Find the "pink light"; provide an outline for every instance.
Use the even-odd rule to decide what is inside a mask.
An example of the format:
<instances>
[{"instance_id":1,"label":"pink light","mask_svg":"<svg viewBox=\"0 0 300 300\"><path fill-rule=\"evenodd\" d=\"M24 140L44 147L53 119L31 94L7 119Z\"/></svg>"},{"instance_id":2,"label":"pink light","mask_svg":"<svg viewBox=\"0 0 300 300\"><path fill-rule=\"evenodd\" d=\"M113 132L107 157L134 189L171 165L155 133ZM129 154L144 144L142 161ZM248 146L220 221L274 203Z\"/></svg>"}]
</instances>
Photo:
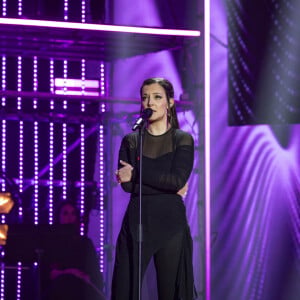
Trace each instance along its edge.
<instances>
[{"instance_id":1,"label":"pink light","mask_svg":"<svg viewBox=\"0 0 300 300\"><path fill-rule=\"evenodd\" d=\"M92 80L78 79L59 78L55 78L54 83L56 88L61 87L74 87L82 88L82 83L84 83L84 87L87 88L92 88L99 89L100 84L99 81L100 80Z\"/></svg>"},{"instance_id":2,"label":"pink light","mask_svg":"<svg viewBox=\"0 0 300 300\"><path fill-rule=\"evenodd\" d=\"M55 94L58 95L73 95L78 96L82 95L87 96L99 96L99 92L87 91L82 92L82 90L73 90L68 89L64 90L55 90Z\"/></svg>"},{"instance_id":3,"label":"pink light","mask_svg":"<svg viewBox=\"0 0 300 300\"><path fill-rule=\"evenodd\" d=\"M66 95L76 95L95 96L99 96L99 91L100 85L99 80L86 80L84 79L84 75L85 71L83 67L86 65L82 64L82 79L56 78L54 79L55 93L55 94Z\"/></svg>"},{"instance_id":4,"label":"pink light","mask_svg":"<svg viewBox=\"0 0 300 300\"><path fill-rule=\"evenodd\" d=\"M210 238L211 234L210 229L210 196L211 198L210 189L210 124L210 0L205 0L204 3L204 50L205 60L204 64L205 80L205 96L204 107L205 121L204 119L205 127L205 135L204 139L205 147L205 299L210 300L211 298L210 292L211 278L211 250L210 248L211 242Z\"/></svg>"},{"instance_id":5,"label":"pink light","mask_svg":"<svg viewBox=\"0 0 300 300\"><path fill-rule=\"evenodd\" d=\"M72 22L54 21L21 19L13 18L0 18L0 24L7 25L33 26L38 27L59 28L98 31L123 32L126 33L154 34L161 35L181 36L192 37L198 37L201 35L200 31L194 30L189 30L167 29L158 28L140 27L126 26L112 25L98 24L78 23Z\"/></svg>"}]
</instances>

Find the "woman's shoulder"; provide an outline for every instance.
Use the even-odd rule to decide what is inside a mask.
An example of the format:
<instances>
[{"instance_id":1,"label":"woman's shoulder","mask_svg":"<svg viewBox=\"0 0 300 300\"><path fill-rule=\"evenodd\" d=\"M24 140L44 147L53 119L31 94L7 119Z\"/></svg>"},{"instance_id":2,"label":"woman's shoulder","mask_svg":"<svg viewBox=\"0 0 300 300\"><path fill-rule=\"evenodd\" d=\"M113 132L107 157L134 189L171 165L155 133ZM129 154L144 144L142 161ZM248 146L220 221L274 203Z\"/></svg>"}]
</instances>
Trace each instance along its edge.
<instances>
[{"instance_id":1,"label":"woman's shoulder","mask_svg":"<svg viewBox=\"0 0 300 300\"><path fill-rule=\"evenodd\" d=\"M133 148L137 146L137 145L139 134L138 132L132 132L127 134L123 137L123 138L122 142Z\"/></svg>"},{"instance_id":2,"label":"woman's shoulder","mask_svg":"<svg viewBox=\"0 0 300 300\"><path fill-rule=\"evenodd\" d=\"M139 133L140 132L135 131L128 133L123 137L129 139L134 139L132 138L136 139L138 137Z\"/></svg>"},{"instance_id":3,"label":"woman's shoulder","mask_svg":"<svg viewBox=\"0 0 300 300\"><path fill-rule=\"evenodd\" d=\"M192 145L194 144L194 140L191 134L187 132L180 129L175 129L175 135L177 143L177 144L184 145Z\"/></svg>"},{"instance_id":4,"label":"woman's shoulder","mask_svg":"<svg viewBox=\"0 0 300 300\"><path fill-rule=\"evenodd\" d=\"M180 137L183 136L188 136L192 137L191 134L181 129L175 129L175 134Z\"/></svg>"}]
</instances>

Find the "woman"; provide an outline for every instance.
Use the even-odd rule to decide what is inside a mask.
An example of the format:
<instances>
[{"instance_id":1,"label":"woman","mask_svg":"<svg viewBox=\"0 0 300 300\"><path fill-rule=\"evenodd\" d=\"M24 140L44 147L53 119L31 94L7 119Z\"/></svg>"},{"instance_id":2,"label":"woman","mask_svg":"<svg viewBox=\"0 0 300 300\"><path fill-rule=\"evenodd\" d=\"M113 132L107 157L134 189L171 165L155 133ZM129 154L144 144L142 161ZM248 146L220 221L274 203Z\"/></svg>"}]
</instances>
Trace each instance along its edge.
<instances>
[{"instance_id":1,"label":"woman","mask_svg":"<svg viewBox=\"0 0 300 300\"><path fill-rule=\"evenodd\" d=\"M162 78L151 78L144 81L140 89L141 103L141 111L150 108L153 112L148 121L147 126L143 133L142 159L143 163L142 182L142 223L141 272L143 276L150 260L153 255L157 276L157 282L159 299L164 300L182 299L187 300L195 299L192 260L192 241L186 216L186 212L182 197L187 192L187 182L192 170L194 155L194 142L191 135L179 129L175 106L173 85L167 80ZM139 217L139 133L135 132L127 135L123 138L119 152L119 167L115 175L125 192L131 193L129 204L126 211L118 238L112 286L112 300L133 300L138 299L139 275L139 244L138 239Z\"/></svg>"},{"instance_id":2,"label":"woman","mask_svg":"<svg viewBox=\"0 0 300 300\"><path fill-rule=\"evenodd\" d=\"M105 299L102 292L103 286L102 276L99 269L99 264L95 250L91 240L88 237L79 235L80 225L80 214L78 209L75 204L69 201L64 201L59 207L56 218L61 230L68 228L67 235L62 236L62 240L58 237L55 244L52 247L49 256L49 282L47 292L47 298L50 300L82 300Z\"/></svg>"}]
</instances>

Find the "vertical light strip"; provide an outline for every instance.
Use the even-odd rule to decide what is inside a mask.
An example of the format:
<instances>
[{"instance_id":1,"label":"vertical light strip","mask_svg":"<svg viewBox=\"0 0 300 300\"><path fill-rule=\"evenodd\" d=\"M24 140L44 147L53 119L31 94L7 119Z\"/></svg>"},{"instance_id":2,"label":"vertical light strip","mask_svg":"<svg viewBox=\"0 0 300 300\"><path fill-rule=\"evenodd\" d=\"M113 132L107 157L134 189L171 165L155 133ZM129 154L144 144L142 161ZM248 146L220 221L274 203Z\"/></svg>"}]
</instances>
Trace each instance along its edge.
<instances>
[{"instance_id":1,"label":"vertical light strip","mask_svg":"<svg viewBox=\"0 0 300 300\"><path fill-rule=\"evenodd\" d=\"M210 222L211 224L210 215L210 197L211 199L210 182L210 139L210 0L205 0L204 3L204 56L205 88L204 115L204 130L205 138L204 136L205 162L205 300L211 300L211 293L210 289L211 285L211 239Z\"/></svg>"},{"instance_id":2,"label":"vertical light strip","mask_svg":"<svg viewBox=\"0 0 300 300\"><path fill-rule=\"evenodd\" d=\"M86 68L86 64L84 59L82 59L81 62L81 83L82 81L81 86L81 94L84 95L85 95L85 81L86 77L85 72ZM81 103L81 111L84 112L85 112L85 103L83 100Z\"/></svg>"},{"instance_id":3,"label":"vertical light strip","mask_svg":"<svg viewBox=\"0 0 300 300\"><path fill-rule=\"evenodd\" d=\"M85 211L85 124L80 124L80 211L81 215L84 215ZM81 82L82 80L81 91L82 95L85 95L85 80L86 66L84 58L81 62ZM85 112L85 103L83 100L81 103L81 112ZM80 232L83 236L84 232L84 223L82 223L80 228Z\"/></svg>"},{"instance_id":4,"label":"vertical light strip","mask_svg":"<svg viewBox=\"0 0 300 300\"><path fill-rule=\"evenodd\" d=\"M33 59L33 91L36 92L38 91L38 80L37 75L38 65L38 61L36 55ZM36 109L37 109L37 100L35 97L33 100L33 108Z\"/></svg>"},{"instance_id":5,"label":"vertical light strip","mask_svg":"<svg viewBox=\"0 0 300 300\"><path fill-rule=\"evenodd\" d=\"M33 142L34 146L34 193L33 197L34 215L34 223L36 226L39 222L39 154L38 156L39 148L39 139L38 141L39 133L39 125L37 121L35 121L34 124L34 138ZM37 57L34 57L33 62L33 92L37 92L38 88L38 84L37 75L38 64ZM33 100L33 107L36 111L38 107L37 104L37 100L35 97Z\"/></svg>"},{"instance_id":6,"label":"vertical light strip","mask_svg":"<svg viewBox=\"0 0 300 300\"><path fill-rule=\"evenodd\" d=\"M2 58L2 81L1 85L2 87L2 91L6 91L6 56L3 55ZM6 97L4 96L2 96L1 101L1 106L5 106L6 104Z\"/></svg>"},{"instance_id":7,"label":"vertical light strip","mask_svg":"<svg viewBox=\"0 0 300 300\"><path fill-rule=\"evenodd\" d=\"M81 215L84 215L85 211L85 126L84 124L80 124L80 211ZM84 233L84 223L82 223L80 229L80 234L83 235Z\"/></svg>"},{"instance_id":8,"label":"vertical light strip","mask_svg":"<svg viewBox=\"0 0 300 300\"><path fill-rule=\"evenodd\" d=\"M24 160L24 126L23 121L20 121L19 124L19 186L19 193L21 194L23 193L24 181L24 176L23 171L24 163L23 158ZM22 203L20 203L19 208L19 215L20 219L22 218L23 214L22 207Z\"/></svg>"},{"instance_id":9,"label":"vertical light strip","mask_svg":"<svg viewBox=\"0 0 300 300\"><path fill-rule=\"evenodd\" d=\"M18 0L18 15L19 17L22 16L23 10L22 12L23 7L22 6L22 1L24 0Z\"/></svg>"},{"instance_id":10,"label":"vertical light strip","mask_svg":"<svg viewBox=\"0 0 300 300\"><path fill-rule=\"evenodd\" d=\"M1 146L1 170L5 175L6 171L6 135L7 137L6 128L6 120L2 120L1 133L2 133ZM4 179L3 178L1 185L1 191L4 192L5 192L6 188L6 183ZM1 217L1 222L2 224L6 223L6 219L5 214L2 214Z\"/></svg>"},{"instance_id":11,"label":"vertical light strip","mask_svg":"<svg viewBox=\"0 0 300 300\"><path fill-rule=\"evenodd\" d=\"M99 130L99 205L100 215L99 213L100 219L100 241L99 258L100 270L103 274L104 270L104 218L104 129L103 125L100 125Z\"/></svg>"},{"instance_id":12,"label":"vertical light strip","mask_svg":"<svg viewBox=\"0 0 300 300\"><path fill-rule=\"evenodd\" d=\"M3 172L5 173L6 171L6 120L2 120L1 125L2 136L1 145L1 167ZM0 293L1 300L4 300L5 284L5 269L3 264L1 264ZM2 58L2 91L6 91L6 56L3 55ZM3 0L2 3L2 16L4 17L6 16L7 8L7 0ZM6 104L6 98L2 96L1 101L1 108L3 108ZM6 183L3 179L1 187L1 191L5 191L6 187ZM4 215L1 218L1 223L5 223L6 219ZM4 253L0 255L3 257Z\"/></svg>"},{"instance_id":13,"label":"vertical light strip","mask_svg":"<svg viewBox=\"0 0 300 300\"><path fill-rule=\"evenodd\" d=\"M7 0L2 0L2 15L4 18L7 14Z\"/></svg>"},{"instance_id":14,"label":"vertical light strip","mask_svg":"<svg viewBox=\"0 0 300 300\"><path fill-rule=\"evenodd\" d=\"M63 200L67 200L67 125L68 124L64 123L62 125L62 189L63 187L62 194L62 198Z\"/></svg>"},{"instance_id":15,"label":"vertical light strip","mask_svg":"<svg viewBox=\"0 0 300 300\"><path fill-rule=\"evenodd\" d=\"M105 96L106 91L105 84L106 83L105 80L105 67L104 63L100 63L100 94L101 96Z\"/></svg>"},{"instance_id":16,"label":"vertical light strip","mask_svg":"<svg viewBox=\"0 0 300 300\"><path fill-rule=\"evenodd\" d=\"M54 210L53 206L54 192L53 186L54 172L54 124L53 122L49 122L49 190L48 201L49 209L48 218L49 224L53 224L53 216ZM54 60L52 57L49 62L50 66L49 65L50 73L50 92L54 94ZM50 98L50 110L53 111L54 109L54 100Z\"/></svg>"},{"instance_id":17,"label":"vertical light strip","mask_svg":"<svg viewBox=\"0 0 300 300\"><path fill-rule=\"evenodd\" d=\"M0 293L0 299L3 300L5 299L5 265L3 264L1 264L1 273L0 277L1 282ZM2 252L1 257L3 257L4 253L3 254Z\"/></svg>"},{"instance_id":18,"label":"vertical light strip","mask_svg":"<svg viewBox=\"0 0 300 300\"><path fill-rule=\"evenodd\" d=\"M68 71L68 62L69 61L65 60L63 62L63 74L64 82L63 93L66 94L67 94L67 87ZM63 108L66 109L67 109L67 100L63 100Z\"/></svg>"},{"instance_id":19,"label":"vertical light strip","mask_svg":"<svg viewBox=\"0 0 300 300\"><path fill-rule=\"evenodd\" d=\"M54 124L55 123L51 122L49 124L49 224L53 224L53 201L54 197L53 192L54 164Z\"/></svg>"},{"instance_id":20,"label":"vertical light strip","mask_svg":"<svg viewBox=\"0 0 300 300\"><path fill-rule=\"evenodd\" d=\"M18 56L17 61L17 91L20 92L22 91L22 57ZM21 111L22 103L21 97L17 97L17 109Z\"/></svg>"},{"instance_id":21,"label":"vertical light strip","mask_svg":"<svg viewBox=\"0 0 300 300\"><path fill-rule=\"evenodd\" d=\"M3 119L1 122L1 170L5 175L6 171L6 142L7 130L6 126L7 126L6 120ZM0 286L0 300L4 300L5 290L5 268L4 264L1 264ZM6 57L2 55L2 80L1 84L2 88L2 92L6 90ZM6 189L6 183L4 179L1 184L1 190L3 193ZM2 96L1 103L1 108L5 107L6 105L6 98ZM2 224L6 223L6 219L4 214L2 214L1 218L1 222ZM6 8L6 2L4 2L2 8L4 12L4 3ZM4 255L4 250L2 254L1 252L1 257L5 256Z\"/></svg>"},{"instance_id":22,"label":"vertical light strip","mask_svg":"<svg viewBox=\"0 0 300 300\"><path fill-rule=\"evenodd\" d=\"M21 119L19 122L19 191L22 195L24 184L24 123ZM22 263L18 261L17 281L16 300L21 300L21 293L22 271ZM17 91L20 92L22 91L22 57L18 56L17 67ZM18 0L18 15L21 16L22 14L22 0ZM21 97L17 97L17 109L20 110L22 109L22 101ZM22 220L23 218L22 203L19 203L19 219Z\"/></svg>"},{"instance_id":23,"label":"vertical light strip","mask_svg":"<svg viewBox=\"0 0 300 300\"><path fill-rule=\"evenodd\" d=\"M62 180L63 188L62 197L65 201L67 198L67 124L63 122L62 127ZM64 94L66 94L67 90L67 86L66 82L68 73L68 61L64 59L63 66L63 76L65 81L64 88ZM63 109L67 110L68 106L67 100L63 100ZM65 3L69 3L66 0Z\"/></svg>"},{"instance_id":24,"label":"vertical light strip","mask_svg":"<svg viewBox=\"0 0 300 300\"><path fill-rule=\"evenodd\" d=\"M100 270L103 274L104 270L104 232L105 228L104 227L104 126L100 124L99 131L99 186L99 193L100 219L100 251L99 255L100 261L99 260L100 266ZM105 85L105 72L104 63L100 63L100 95L104 97L106 92ZM100 112L103 113L107 110L104 102L101 105Z\"/></svg>"},{"instance_id":25,"label":"vertical light strip","mask_svg":"<svg viewBox=\"0 0 300 300\"><path fill-rule=\"evenodd\" d=\"M39 143L38 139L39 133L39 125L37 121L35 121L34 124L34 194L33 198L34 212L34 223L36 226L39 222L39 173L39 154L38 156L39 148Z\"/></svg>"},{"instance_id":26,"label":"vertical light strip","mask_svg":"<svg viewBox=\"0 0 300 300\"><path fill-rule=\"evenodd\" d=\"M64 20L67 21L68 19L68 0L64 0Z\"/></svg>"},{"instance_id":27,"label":"vertical light strip","mask_svg":"<svg viewBox=\"0 0 300 300\"><path fill-rule=\"evenodd\" d=\"M6 120L2 120L2 124L1 131L2 133L1 138L2 136L1 143L1 170L5 175L6 169L6 135L7 137L6 128ZM3 179L1 186L1 189L4 193L6 186L5 179L4 181Z\"/></svg>"},{"instance_id":28,"label":"vertical light strip","mask_svg":"<svg viewBox=\"0 0 300 300\"><path fill-rule=\"evenodd\" d=\"M6 124L7 126L6 120L3 119L1 123L1 135L2 139L1 140L1 170L5 175L6 171ZM2 55L2 80L1 84L2 88L2 92L6 90L6 57ZM4 192L6 188L6 183L4 179L1 184L1 191ZM2 97L1 102L1 106L2 108L6 106L6 97ZM1 223L5 223L6 219L4 214L2 214L1 219Z\"/></svg>"},{"instance_id":29,"label":"vertical light strip","mask_svg":"<svg viewBox=\"0 0 300 300\"><path fill-rule=\"evenodd\" d=\"M50 60L50 91L53 95L54 93L54 85L55 87L54 80L54 60L52 57ZM50 99L50 109L53 110L54 110L54 100L52 99Z\"/></svg>"},{"instance_id":30,"label":"vertical light strip","mask_svg":"<svg viewBox=\"0 0 300 300\"><path fill-rule=\"evenodd\" d=\"M81 3L81 22L84 23L86 22L86 0L82 0Z\"/></svg>"},{"instance_id":31,"label":"vertical light strip","mask_svg":"<svg viewBox=\"0 0 300 300\"><path fill-rule=\"evenodd\" d=\"M18 262L17 275L17 283L16 296L16 300L20 300L21 298L21 293L22 277L22 263L20 262Z\"/></svg>"},{"instance_id":32,"label":"vertical light strip","mask_svg":"<svg viewBox=\"0 0 300 300\"><path fill-rule=\"evenodd\" d=\"M19 190L20 194L22 194L24 186L24 169L23 171L24 165L24 123L21 119L19 122ZM22 59L19 55L17 63L17 91L20 92L22 91ZM17 97L17 110L21 110L22 108L22 101L21 97ZM19 215L20 219L22 218L23 214L22 207L22 203L20 203L19 208Z\"/></svg>"},{"instance_id":33,"label":"vertical light strip","mask_svg":"<svg viewBox=\"0 0 300 300\"><path fill-rule=\"evenodd\" d=\"M85 215L85 124L80 124L80 211L81 215ZM82 95L85 95L85 88L86 64L84 59L82 59L81 62L81 69L82 91ZM86 2L87 1L83 0L81 2L81 22L85 24L86 18ZM80 229L80 234L83 235L84 233L84 225L86 225L82 222ZM85 112L85 103L83 100L81 103L81 112Z\"/></svg>"}]
</instances>

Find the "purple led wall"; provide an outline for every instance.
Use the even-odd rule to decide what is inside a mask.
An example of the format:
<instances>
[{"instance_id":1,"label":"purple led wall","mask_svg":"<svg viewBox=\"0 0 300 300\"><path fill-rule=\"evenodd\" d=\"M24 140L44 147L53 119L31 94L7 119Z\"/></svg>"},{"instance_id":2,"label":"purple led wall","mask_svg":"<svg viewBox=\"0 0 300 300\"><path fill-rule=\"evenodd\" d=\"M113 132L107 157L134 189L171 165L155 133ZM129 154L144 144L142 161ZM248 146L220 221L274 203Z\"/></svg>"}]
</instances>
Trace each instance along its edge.
<instances>
[{"instance_id":1,"label":"purple led wall","mask_svg":"<svg viewBox=\"0 0 300 300\"><path fill-rule=\"evenodd\" d=\"M221 299L250 300L295 300L300 298L299 283L299 164L300 129L299 125L281 126L261 125L232 127L228 126L228 81L223 79L228 76L227 54L227 22L225 5L224 1L212 0L211 5L211 138L211 254L211 299L217 300Z\"/></svg>"},{"instance_id":2,"label":"purple led wall","mask_svg":"<svg viewBox=\"0 0 300 300\"><path fill-rule=\"evenodd\" d=\"M5 53L1 54L1 90L0 157L0 177L1 191L11 191L16 202L13 210L8 216L1 215L1 223L42 224L52 224L57 221L54 216L56 210L62 201L73 200L78 206L82 218L81 233L87 233L93 240L99 259L100 272L104 272L104 182L105 178L104 147L104 126L100 117L106 110L106 105L100 101L75 100L68 97L67 78L76 78L82 83L77 89L77 95L86 96L86 79L97 78L100 84L99 95L106 96L106 69L101 61L76 60L63 56L59 58L30 56L24 49L24 55L15 56ZM35 299L37 278L36 273L36 264L29 267L19 262L17 268L1 264L0 299ZM34 18L41 17L34 6L39 1L2 1L1 17L28 18L29 8ZM71 2L63 0L63 9L55 11L57 19L64 20L71 19L80 23L86 21L86 0L76 1L76 7ZM64 97L50 97L55 95L55 78L62 78L64 82L62 88ZM35 93L49 96L40 98ZM54 16L47 15L48 20ZM90 212L94 215L89 218ZM1 248L2 256L4 252Z\"/></svg>"}]
</instances>

